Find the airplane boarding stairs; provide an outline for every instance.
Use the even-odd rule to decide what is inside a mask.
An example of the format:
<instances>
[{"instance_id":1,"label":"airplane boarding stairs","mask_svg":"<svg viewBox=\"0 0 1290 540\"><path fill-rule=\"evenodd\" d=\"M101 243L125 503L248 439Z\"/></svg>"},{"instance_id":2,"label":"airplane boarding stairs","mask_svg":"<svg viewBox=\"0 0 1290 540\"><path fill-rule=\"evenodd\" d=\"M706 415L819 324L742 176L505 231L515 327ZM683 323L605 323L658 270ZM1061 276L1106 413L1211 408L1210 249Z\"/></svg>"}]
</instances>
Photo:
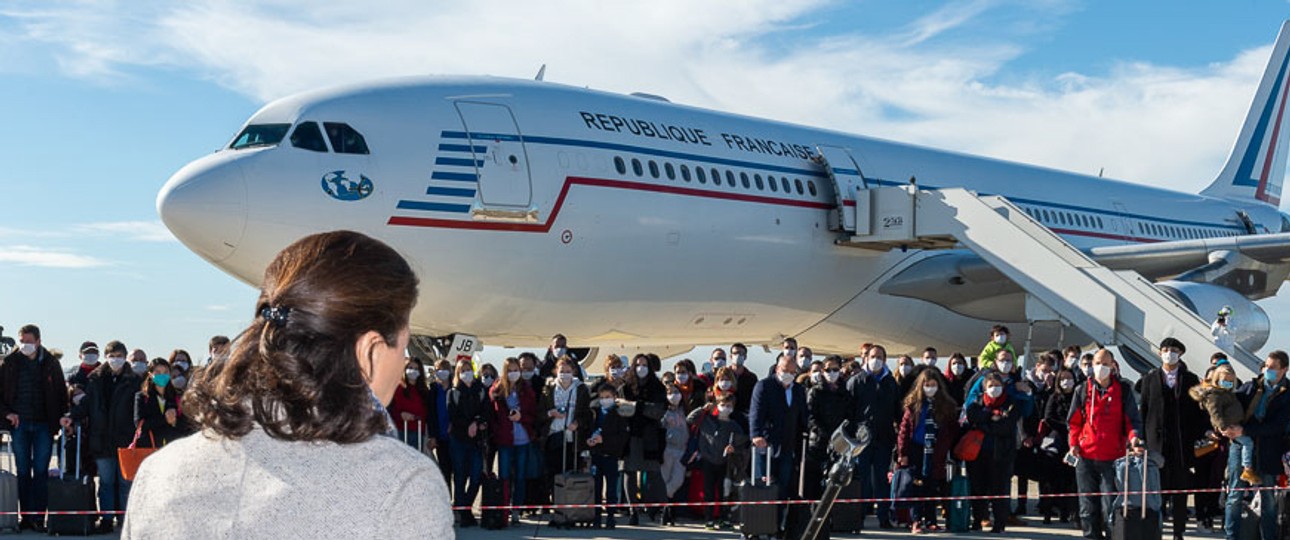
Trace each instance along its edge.
<instances>
[{"instance_id":1,"label":"airplane boarding stairs","mask_svg":"<svg viewBox=\"0 0 1290 540\"><path fill-rule=\"evenodd\" d=\"M1043 306L1027 306L1027 313L1048 309L1104 346L1118 346L1133 353L1122 354L1120 360L1141 374L1155 366L1158 355L1157 342L1169 335L1181 340L1192 351L1216 350L1209 323L1155 287L1153 283L1133 271L1114 271L1097 263L1001 196L981 196L961 188L922 190L910 185L856 190L857 202L854 208L854 235L837 243L842 246L866 249L946 249L961 245L971 250L1027 291L1027 303L1038 302ZM1226 351L1243 380L1257 376L1263 362L1254 355L1236 346Z\"/></svg>"}]
</instances>

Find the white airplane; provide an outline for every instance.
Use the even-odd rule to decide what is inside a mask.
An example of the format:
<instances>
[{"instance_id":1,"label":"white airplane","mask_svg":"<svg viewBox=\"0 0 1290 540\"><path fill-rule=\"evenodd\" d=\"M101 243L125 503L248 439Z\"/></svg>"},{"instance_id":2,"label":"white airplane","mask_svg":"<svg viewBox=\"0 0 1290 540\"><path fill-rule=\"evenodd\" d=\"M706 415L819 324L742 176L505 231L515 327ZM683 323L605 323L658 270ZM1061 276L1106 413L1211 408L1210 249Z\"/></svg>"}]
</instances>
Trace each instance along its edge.
<instances>
[{"instance_id":1,"label":"white airplane","mask_svg":"<svg viewBox=\"0 0 1290 540\"><path fill-rule=\"evenodd\" d=\"M262 107L227 146L186 166L172 176L158 195L157 210L166 225L191 251L253 287L277 251L305 234L347 228L383 239L409 257L422 279L421 296L412 317L413 334L438 338L469 334L494 345L541 347L558 331L580 347L677 349L720 343L776 344L787 335L819 351L848 352L867 340L886 344L894 351L934 346L943 351L977 352L993 323L1026 321L1023 290L968 249L864 251L836 244L854 188L899 185L914 177L921 188L956 187L1003 196L1107 268L1136 270L1208 319L1223 305L1235 308L1239 344L1256 351L1269 337L1269 317L1252 301L1274 295L1290 271L1290 220L1278 209L1286 165L1285 117L1290 39L1290 22L1285 23L1230 158L1210 187L1192 194L679 105L648 94L621 95L544 82L487 77L418 77L295 94ZM1035 342L1089 343L1078 331L1039 326Z\"/></svg>"}]
</instances>

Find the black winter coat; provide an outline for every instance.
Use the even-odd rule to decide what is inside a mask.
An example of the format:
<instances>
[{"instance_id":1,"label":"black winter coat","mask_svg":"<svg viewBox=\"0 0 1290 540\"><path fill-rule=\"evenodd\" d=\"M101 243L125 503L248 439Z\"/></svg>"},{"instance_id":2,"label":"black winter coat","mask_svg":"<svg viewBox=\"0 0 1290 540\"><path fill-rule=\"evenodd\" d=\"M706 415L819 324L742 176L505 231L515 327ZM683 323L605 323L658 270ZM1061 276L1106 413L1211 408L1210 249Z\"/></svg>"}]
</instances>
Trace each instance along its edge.
<instances>
[{"instance_id":1,"label":"black winter coat","mask_svg":"<svg viewBox=\"0 0 1290 540\"><path fill-rule=\"evenodd\" d=\"M1139 394L1139 407L1145 431L1142 435L1151 456L1160 456L1165 460L1161 470L1179 471L1195 466L1194 443L1203 436L1210 425L1207 414L1190 395L1190 389L1200 384L1199 377L1189 370L1185 362L1180 361L1178 367L1179 371L1177 383L1173 389L1168 388L1162 367L1153 369L1135 384L1135 389ZM1166 407L1167 393L1172 394L1173 407Z\"/></svg>"},{"instance_id":2,"label":"black winter coat","mask_svg":"<svg viewBox=\"0 0 1290 540\"><path fill-rule=\"evenodd\" d=\"M117 375L113 373L106 361L90 375L85 397L73 412L73 420L88 419L88 447L93 456L103 458L117 458L117 449L128 447L133 439L135 431L134 414L135 396L142 384L142 378L125 365Z\"/></svg>"},{"instance_id":3,"label":"black winter coat","mask_svg":"<svg viewBox=\"0 0 1290 540\"><path fill-rule=\"evenodd\" d=\"M808 392L807 398L808 410L808 456L819 462L828 462L829 440L835 430L845 421L852 410L851 396L841 384L830 387L827 383L812 387Z\"/></svg>"},{"instance_id":4,"label":"black winter coat","mask_svg":"<svg viewBox=\"0 0 1290 540\"><path fill-rule=\"evenodd\" d=\"M661 382L652 373L645 379L635 383L629 382L623 386L623 400L635 402L636 406L636 414L629 419L629 427L630 437L641 439L645 460L662 461L665 441L665 431L661 423L661 419L650 419L643 412L643 405L650 403L656 404L665 411L668 404L666 396L666 390Z\"/></svg>"},{"instance_id":5,"label":"black winter coat","mask_svg":"<svg viewBox=\"0 0 1290 540\"><path fill-rule=\"evenodd\" d=\"M44 386L46 421L53 427L68 411L68 392L61 366L42 345L37 351L40 381ZM14 412L14 404L17 398L20 363L34 361L18 351L14 351L0 362L0 422L6 416Z\"/></svg>"},{"instance_id":6,"label":"black winter coat","mask_svg":"<svg viewBox=\"0 0 1290 540\"><path fill-rule=\"evenodd\" d=\"M606 411L597 406L592 409L592 417L591 432L593 436L598 431L603 440L601 444L589 447L590 454L597 456L604 456L621 459L625 456L629 439L629 424L628 420L619 415L616 406Z\"/></svg>"},{"instance_id":7,"label":"black winter coat","mask_svg":"<svg viewBox=\"0 0 1290 540\"><path fill-rule=\"evenodd\" d=\"M175 411L178 416L176 397L172 389L169 395L162 397L153 384L149 384L147 390L136 393L134 404L134 420L136 427L141 421L143 424L137 447L142 448L150 448L154 447L159 448L178 438L181 433L166 421L165 411Z\"/></svg>"},{"instance_id":8,"label":"black winter coat","mask_svg":"<svg viewBox=\"0 0 1290 540\"><path fill-rule=\"evenodd\" d=\"M901 398L898 394L898 387L894 378L887 372L881 373L881 378L862 369L855 374L848 383L847 390L851 397L852 411L850 418L857 429L861 425L867 426L875 443L887 445L894 448L897 441L896 426L900 419L897 415L901 408Z\"/></svg>"},{"instance_id":9,"label":"black winter coat","mask_svg":"<svg viewBox=\"0 0 1290 540\"><path fill-rule=\"evenodd\" d=\"M487 428L478 429L474 438L469 437L469 426L473 423L488 424L488 415L492 410L486 396L486 390L480 382L475 382L468 387L457 384L449 392L447 400L448 413L450 421L450 437L459 441L473 442L479 444L486 440Z\"/></svg>"},{"instance_id":10,"label":"black winter coat","mask_svg":"<svg viewBox=\"0 0 1290 540\"><path fill-rule=\"evenodd\" d=\"M1015 462L1017 454L1017 426L1023 417L1016 412L1020 409L1009 399L1000 407L1009 414L996 420L993 416L993 409L983 404L984 398L968 405L966 415L970 427L983 430L985 436L981 450L981 458L990 459L992 463L1000 463Z\"/></svg>"}]
</instances>

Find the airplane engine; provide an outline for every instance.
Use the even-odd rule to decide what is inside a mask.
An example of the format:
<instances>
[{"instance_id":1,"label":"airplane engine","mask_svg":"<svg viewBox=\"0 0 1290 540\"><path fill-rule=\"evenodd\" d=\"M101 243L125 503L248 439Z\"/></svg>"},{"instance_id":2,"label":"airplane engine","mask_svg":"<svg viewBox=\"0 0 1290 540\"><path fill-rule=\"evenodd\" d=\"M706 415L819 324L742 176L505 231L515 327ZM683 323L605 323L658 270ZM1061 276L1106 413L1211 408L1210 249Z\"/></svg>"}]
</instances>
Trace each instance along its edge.
<instances>
[{"instance_id":1,"label":"airplane engine","mask_svg":"<svg viewBox=\"0 0 1290 540\"><path fill-rule=\"evenodd\" d=\"M1236 343L1248 351L1258 351L1268 340L1270 333L1270 319L1264 309L1234 290L1212 284L1170 280L1155 284L1158 288L1199 315L1202 319L1212 323L1222 307L1228 306L1232 309L1231 324L1235 332Z\"/></svg>"}]
</instances>

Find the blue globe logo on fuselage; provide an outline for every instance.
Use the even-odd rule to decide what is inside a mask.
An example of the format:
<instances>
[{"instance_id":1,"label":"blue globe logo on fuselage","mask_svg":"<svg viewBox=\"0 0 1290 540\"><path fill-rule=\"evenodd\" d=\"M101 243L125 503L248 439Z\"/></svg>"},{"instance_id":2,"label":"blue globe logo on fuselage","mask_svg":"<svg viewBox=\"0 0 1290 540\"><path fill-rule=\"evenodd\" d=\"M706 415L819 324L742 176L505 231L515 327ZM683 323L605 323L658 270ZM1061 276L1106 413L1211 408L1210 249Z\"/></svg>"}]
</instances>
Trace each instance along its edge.
<instances>
[{"instance_id":1,"label":"blue globe logo on fuselage","mask_svg":"<svg viewBox=\"0 0 1290 540\"><path fill-rule=\"evenodd\" d=\"M360 174L358 182L346 177L344 170L337 170L326 174L322 177L321 184L324 191L332 198L343 201L357 201L365 198L372 194L374 188L373 183L368 177Z\"/></svg>"}]
</instances>

